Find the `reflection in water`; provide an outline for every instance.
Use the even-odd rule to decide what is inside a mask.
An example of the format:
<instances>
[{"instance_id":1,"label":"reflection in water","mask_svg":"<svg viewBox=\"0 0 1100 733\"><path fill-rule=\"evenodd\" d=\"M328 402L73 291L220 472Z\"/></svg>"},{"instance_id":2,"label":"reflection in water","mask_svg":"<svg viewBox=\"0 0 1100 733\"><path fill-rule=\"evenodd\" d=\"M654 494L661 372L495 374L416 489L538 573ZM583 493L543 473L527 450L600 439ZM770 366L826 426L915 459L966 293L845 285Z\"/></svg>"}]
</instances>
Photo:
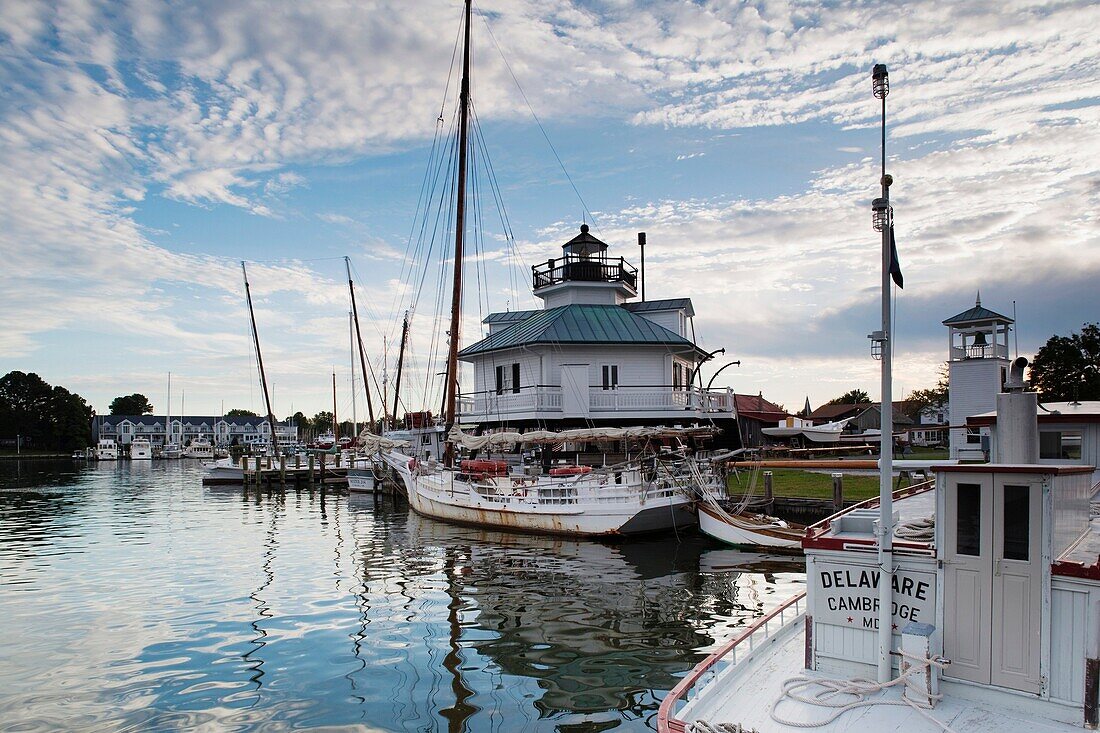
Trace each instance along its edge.
<instances>
[{"instance_id":1,"label":"reflection in water","mask_svg":"<svg viewBox=\"0 0 1100 733\"><path fill-rule=\"evenodd\" d=\"M6 619L5 643L0 650L0 721L21 729L97 728L123 729L365 726L379 730L516 731L644 730L651 727L661 696L707 651L803 587L804 569L799 561L724 550L696 535L611 545L459 528L410 515L401 501L314 491L261 492L201 487L199 467L156 461L135 468L124 462L109 466L37 465L32 479L27 468L0 467L0 616Z\"/></svg>"}]
</instances>

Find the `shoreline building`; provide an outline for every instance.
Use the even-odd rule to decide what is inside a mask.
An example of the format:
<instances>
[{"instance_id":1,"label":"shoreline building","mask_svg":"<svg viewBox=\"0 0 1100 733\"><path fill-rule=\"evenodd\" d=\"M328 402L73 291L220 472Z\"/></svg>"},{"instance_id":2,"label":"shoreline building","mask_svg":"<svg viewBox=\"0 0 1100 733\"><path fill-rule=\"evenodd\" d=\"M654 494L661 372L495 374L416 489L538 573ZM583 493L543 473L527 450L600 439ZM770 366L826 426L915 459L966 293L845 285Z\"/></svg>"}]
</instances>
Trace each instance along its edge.
<instances>
[{"instance_id":1,"label":"shoreline building","mask_svg":"<svg viewBox=\"0 0 1100 733\"><path fill-rule=\"evenodd\" d=\"M693 318L695 314L690 298L638 300L639 272L622 257L608 257L608 245L591 234L587 225L581 225L580 234L562 245L562 256L532 266L533 293L544 302L542 309L492 313L483 321L489 329L486 337L458 352L459 359L473 366L474 391L463 394L464 404L458 419L463 428L484 432L506 427L517 430L640 425L684 426L713 423L721 431L713 441L717 447L741 448L734 395L731 389L709 390L700 387L699 366L711 356L694 342Z\"/></svg>"},{"instance_id":2,"label":"shoreline building","mask_svg":"<svg viewBox=\"0 0 1100 733\"><path fill-rule=\"evenodd\" d=\"M219 448L260 442L267 443L271 433L266 418L254 416L172 416L168 442L165 439L165 416L145 415L95 415L92 420L92 441L94 445L101 439L112 439L120 446L127 445L136 437L147 438L153 446L163 446L166 442L182 446L198 440L205 440ZM276 422L276 431L279 444L297 442L298 426L284 422Z\"/></svg>"}]
</instances>

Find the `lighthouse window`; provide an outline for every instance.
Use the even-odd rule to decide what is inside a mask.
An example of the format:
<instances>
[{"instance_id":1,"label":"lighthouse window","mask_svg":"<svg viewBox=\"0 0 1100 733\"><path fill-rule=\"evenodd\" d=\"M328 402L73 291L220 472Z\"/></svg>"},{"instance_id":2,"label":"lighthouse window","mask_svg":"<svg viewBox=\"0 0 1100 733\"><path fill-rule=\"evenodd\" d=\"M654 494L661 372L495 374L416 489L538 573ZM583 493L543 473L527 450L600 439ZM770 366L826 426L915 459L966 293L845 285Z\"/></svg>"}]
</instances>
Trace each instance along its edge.
<instances>
[{"instance_id":1,"label":"lighthouse window","mask_svg":"<svg viewBox=\"0 0 1100 733\"><path fill-rule=\"evenodd\" d=\"M495 388L496 394L501 395L506 391L510 391L517 394L520 390L520 364L514 363L509 366L501 365L496 366L495 371Z\"/></svg>"},{"instance_id":2,"label":"lighthouse window","mask_svg":"<svg viewBox=\"0 0 1100 733\"><path fill-rule=\"evenodd\" d=\"M1080 431L1041 431L1039 435L1040 451L1040 458L1052 460L1080 460L1082 453L1082 435Z\"/></svg>"},{"instance_id":3,"label":"lighthouse window","mask_svg":"<svg viewBox=\"0 0 1100 733\"><path fill-rule=\"evenodd\" d=\"M980 525L981 511L981 486L977 484L964 484L960 483L957 487L956 504L956 553L962 555L980 556L981 538L981 529Z\"/></svg>"},{"instance_id":4,"label":"lighthouse window","mask_svg":"<svg viewBox=\"0 0 1100 733\"><path fill-rule=\"evenodd\" d=\"M673 386L675 390L681 389L683 385L683 371L682 366L679 362L675 362L673 368Z\"/></svg>"}]
</instances>

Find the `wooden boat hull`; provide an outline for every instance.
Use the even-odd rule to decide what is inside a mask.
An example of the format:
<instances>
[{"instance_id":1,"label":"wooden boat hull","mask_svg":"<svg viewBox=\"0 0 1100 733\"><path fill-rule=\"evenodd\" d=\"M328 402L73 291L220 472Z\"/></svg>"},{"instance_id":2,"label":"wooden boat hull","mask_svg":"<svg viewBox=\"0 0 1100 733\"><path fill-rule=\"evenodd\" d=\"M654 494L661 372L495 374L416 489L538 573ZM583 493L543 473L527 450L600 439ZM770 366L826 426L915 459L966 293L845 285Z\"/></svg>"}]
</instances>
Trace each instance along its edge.
<instances>
[{"instance_id":1,"label":"wooden boat hull","mask_svg":"<svg viewBox=\"0 0 1100 733\"><path fill-rule=\"evenodd\" d=\"M795 532L788 528L782 531L772 525L756 522L748 518L740 516L735 517L736 523L729 522L710 506L703 504L698 507L700 530L709 536L731 545L738 546L781 548L790 550L801 549L801 537L791 537Z\"/></svg>"}]
</instances>

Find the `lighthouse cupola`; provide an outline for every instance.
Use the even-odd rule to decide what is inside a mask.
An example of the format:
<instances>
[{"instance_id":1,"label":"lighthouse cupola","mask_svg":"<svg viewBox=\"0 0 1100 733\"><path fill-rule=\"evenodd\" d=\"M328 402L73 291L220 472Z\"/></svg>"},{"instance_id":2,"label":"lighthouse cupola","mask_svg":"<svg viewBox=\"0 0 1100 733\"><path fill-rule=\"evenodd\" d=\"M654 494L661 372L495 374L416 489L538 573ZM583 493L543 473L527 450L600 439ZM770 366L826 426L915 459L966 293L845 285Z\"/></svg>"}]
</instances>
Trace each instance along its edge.
<instances>
[{"instance_id":1,"label":"lighthouse cupola","mask_svg":"<svg viewBox=\"0 0 1100 733\"><path fill-rule=\"evenodd\" d=\"M607 255L608 245L591 234L587 224L582 224L578 235L562 245L563 252L561 258L553 258L532 267L533 291L536 296L542 298L546 308L575 304L620 305L637 295L637 269L621 257L613 258Z\"/></svg>"}]
</instances>

